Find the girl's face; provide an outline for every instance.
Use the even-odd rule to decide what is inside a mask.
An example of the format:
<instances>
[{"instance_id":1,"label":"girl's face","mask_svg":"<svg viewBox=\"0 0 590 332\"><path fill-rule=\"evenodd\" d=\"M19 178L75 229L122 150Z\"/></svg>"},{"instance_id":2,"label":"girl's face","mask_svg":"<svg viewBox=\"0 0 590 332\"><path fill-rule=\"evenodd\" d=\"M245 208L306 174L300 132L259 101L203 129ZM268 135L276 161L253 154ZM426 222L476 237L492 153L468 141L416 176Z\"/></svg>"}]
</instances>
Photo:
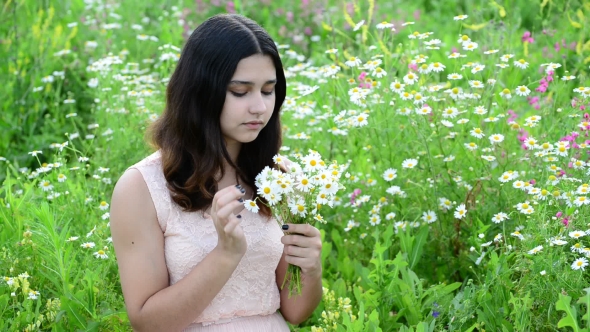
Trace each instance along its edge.
<instances>
[{"instance_id":1,"label":"girl's face","mask_svg":"<svg viewBox=\"0 0 590 332\"><path fill-rule=\"evenodd\" d=\"M226 99L220 117L220 126L227 145L231 145L253 141L268 122L272 115L275 104L275 97L276 71L271 57L260 54L256 54L243 59L239 62L235 72L227 88Z\"/></svg>"}]
</instances>

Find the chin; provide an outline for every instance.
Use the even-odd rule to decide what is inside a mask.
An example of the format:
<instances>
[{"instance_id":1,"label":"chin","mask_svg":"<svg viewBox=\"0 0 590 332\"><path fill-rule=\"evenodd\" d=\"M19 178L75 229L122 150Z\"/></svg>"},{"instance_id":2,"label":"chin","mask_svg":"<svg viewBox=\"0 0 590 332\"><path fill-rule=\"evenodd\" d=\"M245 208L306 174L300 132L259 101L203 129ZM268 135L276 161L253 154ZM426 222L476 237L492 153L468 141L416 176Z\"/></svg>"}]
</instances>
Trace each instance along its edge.
<instances>
[{"instance_id":1,"label":"chin","mask_svg":"<svg viewBox=\"0 0 590 332\"><path fill-rule=\"evenodd\" d=\"M248 143L250 143L254 141L258 138L258 134L254 134L250 135L245 135L241 137L235 137L234 140L243 144Z\"/></svg>"}]
</instances>

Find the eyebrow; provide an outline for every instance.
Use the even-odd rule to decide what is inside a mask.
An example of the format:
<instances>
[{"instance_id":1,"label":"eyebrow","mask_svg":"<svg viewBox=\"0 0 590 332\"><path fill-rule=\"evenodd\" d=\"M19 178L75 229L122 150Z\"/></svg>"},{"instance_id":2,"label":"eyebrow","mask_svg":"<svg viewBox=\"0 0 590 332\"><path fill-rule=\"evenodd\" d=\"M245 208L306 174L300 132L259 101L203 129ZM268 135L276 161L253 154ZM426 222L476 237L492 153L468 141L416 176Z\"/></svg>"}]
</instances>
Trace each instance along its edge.
<instances>
[{"instance_id":1,"label":"eyebrow","mask_svg":"<svg viewBox=\"0 0 590 332\"><path fill-rule=\"evenodd\" d=\"M234 80L230 81L229 85L251 85L249 86L255 85L254 82L246 81L245 81ZM276 84L277 82L276 78L265 82L264 85L272 84Z\"/></svg>"}]
</instances>

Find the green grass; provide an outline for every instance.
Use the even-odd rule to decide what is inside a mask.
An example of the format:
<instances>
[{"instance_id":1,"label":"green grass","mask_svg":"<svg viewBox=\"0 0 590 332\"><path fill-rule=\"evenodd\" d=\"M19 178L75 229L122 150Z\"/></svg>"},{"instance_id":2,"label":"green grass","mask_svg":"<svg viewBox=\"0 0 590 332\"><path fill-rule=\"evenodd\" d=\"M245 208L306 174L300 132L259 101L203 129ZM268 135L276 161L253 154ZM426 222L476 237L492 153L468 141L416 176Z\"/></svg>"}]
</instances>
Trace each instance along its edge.
<instances>
[{"instance_id":1,"label":"green grass","mask_svg":"<svg viewBox=\"0 0 590 332\"><path fill-rule=\"evenodd\" d=\"M327 224L318 224L323 236L324 300L309 320L295 329L302 331L552 331L575 325L574 331L588 330L588 272L571 268L585 253L572 251L572 246L589 247L588 235L576 239L573 232L588 230L588 206L573 201L587 196L581 184L588 184L588 166L576 166L588 162L586 118L590 100L573 89L590 86L589 1L374 1L307 1L234 1L234 9L262 24L279 44L288 80L288 99L283 109L285 155L293 160L310 149L319 151L324 159L350 165L343 180L346 189L335 208L321 210ZM155 3L124 1L106 9L80 1L20 1L0 4L0 72L2 76L0 132L0 207L0 330L131 330L124 306L108 224L108 205L114 184L126 168L145 157L150 151L144 139L145 128L163 110L166 81L176 64L174 59L161 60L162 55L177 53L188 33L207 17L226 11L226 2L162 1ZM431 115L418 114L421 107L391 91L390 83L403 81L414 61L441 62L446 70L424 74L404 91L427 97ZM523 149L518 138L525 132L539 143L556 143L577 131L576 147L566 148L564 154L535 155L541 149ZM378 59L385 76L345 64L353 55L365 63ZM559 63L546 92L535 91L546 74L540 64ZM481 98L453 100L445 90L457 87ZM349 91L362 83L371 85L366 97L351 101ZM464 34L479 45L474 51L463 50L457 40ZM521 84L531 89L529 97L540 97L536 104L514 93ZM396 33L375 28L382 21L395 23ZM381 177L388 168L397 169L397 177L390 182ZM423 40L440 39L440 49L428 49ZM520 213L515 205L528 202L535 212ZM519 172L517 177L504 183L499 178L507 171ZM413 32L432 32L428 39L408 39ZM466 204L466 216L457 219L454 214L459 204ZM542 195L515 188L515 184L536 187ZM530 64L525 70L515 67L513 61L523 58ZM402 168L405 159L418 159L416 168ZM491 219L501 211L510 218L497 224ZM456 203L448 210L439 206L442 197ZM431 224L421 218L430 210L438 219ZM480 80L486 88L471 89L468 80ZM461 113L445 119L443 113L453 106ZM469 133L479 127L486 135L479 140ZM532 32L533 43L522 43L524 31ZM472 74L470 63L485 65L483 70ZM503 142L491 143L490 135L503 134ZM467 57L449 59L453 48ZM511 100L500 97L504 88L511 90ZM354 126L360 115L368 121L365 126ZM353 205L349 199L355 189L361 190ZM461 80L448 80L450 73L462 74ZM454 15L469 15L465 21L453 21ZM474 112L479 105L487 109L485 116ZM507 63L500 60L503 54L515 54ZM472 151L464 146L472 141L479 147ZM533 127L524 119L540 117ZM315 86L319 89L307 95L302 91ZM364 19L365 24L355 31L352 27ZM369 80L359 82L362 71ZM97 258L101 249L108 258ZM560 79L571 74L574 80Z\"/></svg>"}]
</instances>

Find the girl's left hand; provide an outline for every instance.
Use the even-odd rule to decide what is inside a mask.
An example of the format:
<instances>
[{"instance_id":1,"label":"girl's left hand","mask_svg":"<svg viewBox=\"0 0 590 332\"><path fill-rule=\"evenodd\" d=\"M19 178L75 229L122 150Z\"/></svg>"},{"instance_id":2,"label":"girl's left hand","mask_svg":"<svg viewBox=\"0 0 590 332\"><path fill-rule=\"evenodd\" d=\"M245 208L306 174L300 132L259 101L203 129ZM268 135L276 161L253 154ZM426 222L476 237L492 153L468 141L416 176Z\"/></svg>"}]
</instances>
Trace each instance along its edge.
<instances>
[{"instance_id":1,"label":"girl's left hand","mask_svg":"<svg viewBox=\"0 0 590 332\"><path fill-rule=\"evenodd\" d=\"M322 245L320 231L312 225L306 224L285 224L289 226L281 240L284 245L285 261L293 265L300 266L302 275L315 276L321 276L322 271L321 260L321 253Z\"/></svg>"}]
</instances>

